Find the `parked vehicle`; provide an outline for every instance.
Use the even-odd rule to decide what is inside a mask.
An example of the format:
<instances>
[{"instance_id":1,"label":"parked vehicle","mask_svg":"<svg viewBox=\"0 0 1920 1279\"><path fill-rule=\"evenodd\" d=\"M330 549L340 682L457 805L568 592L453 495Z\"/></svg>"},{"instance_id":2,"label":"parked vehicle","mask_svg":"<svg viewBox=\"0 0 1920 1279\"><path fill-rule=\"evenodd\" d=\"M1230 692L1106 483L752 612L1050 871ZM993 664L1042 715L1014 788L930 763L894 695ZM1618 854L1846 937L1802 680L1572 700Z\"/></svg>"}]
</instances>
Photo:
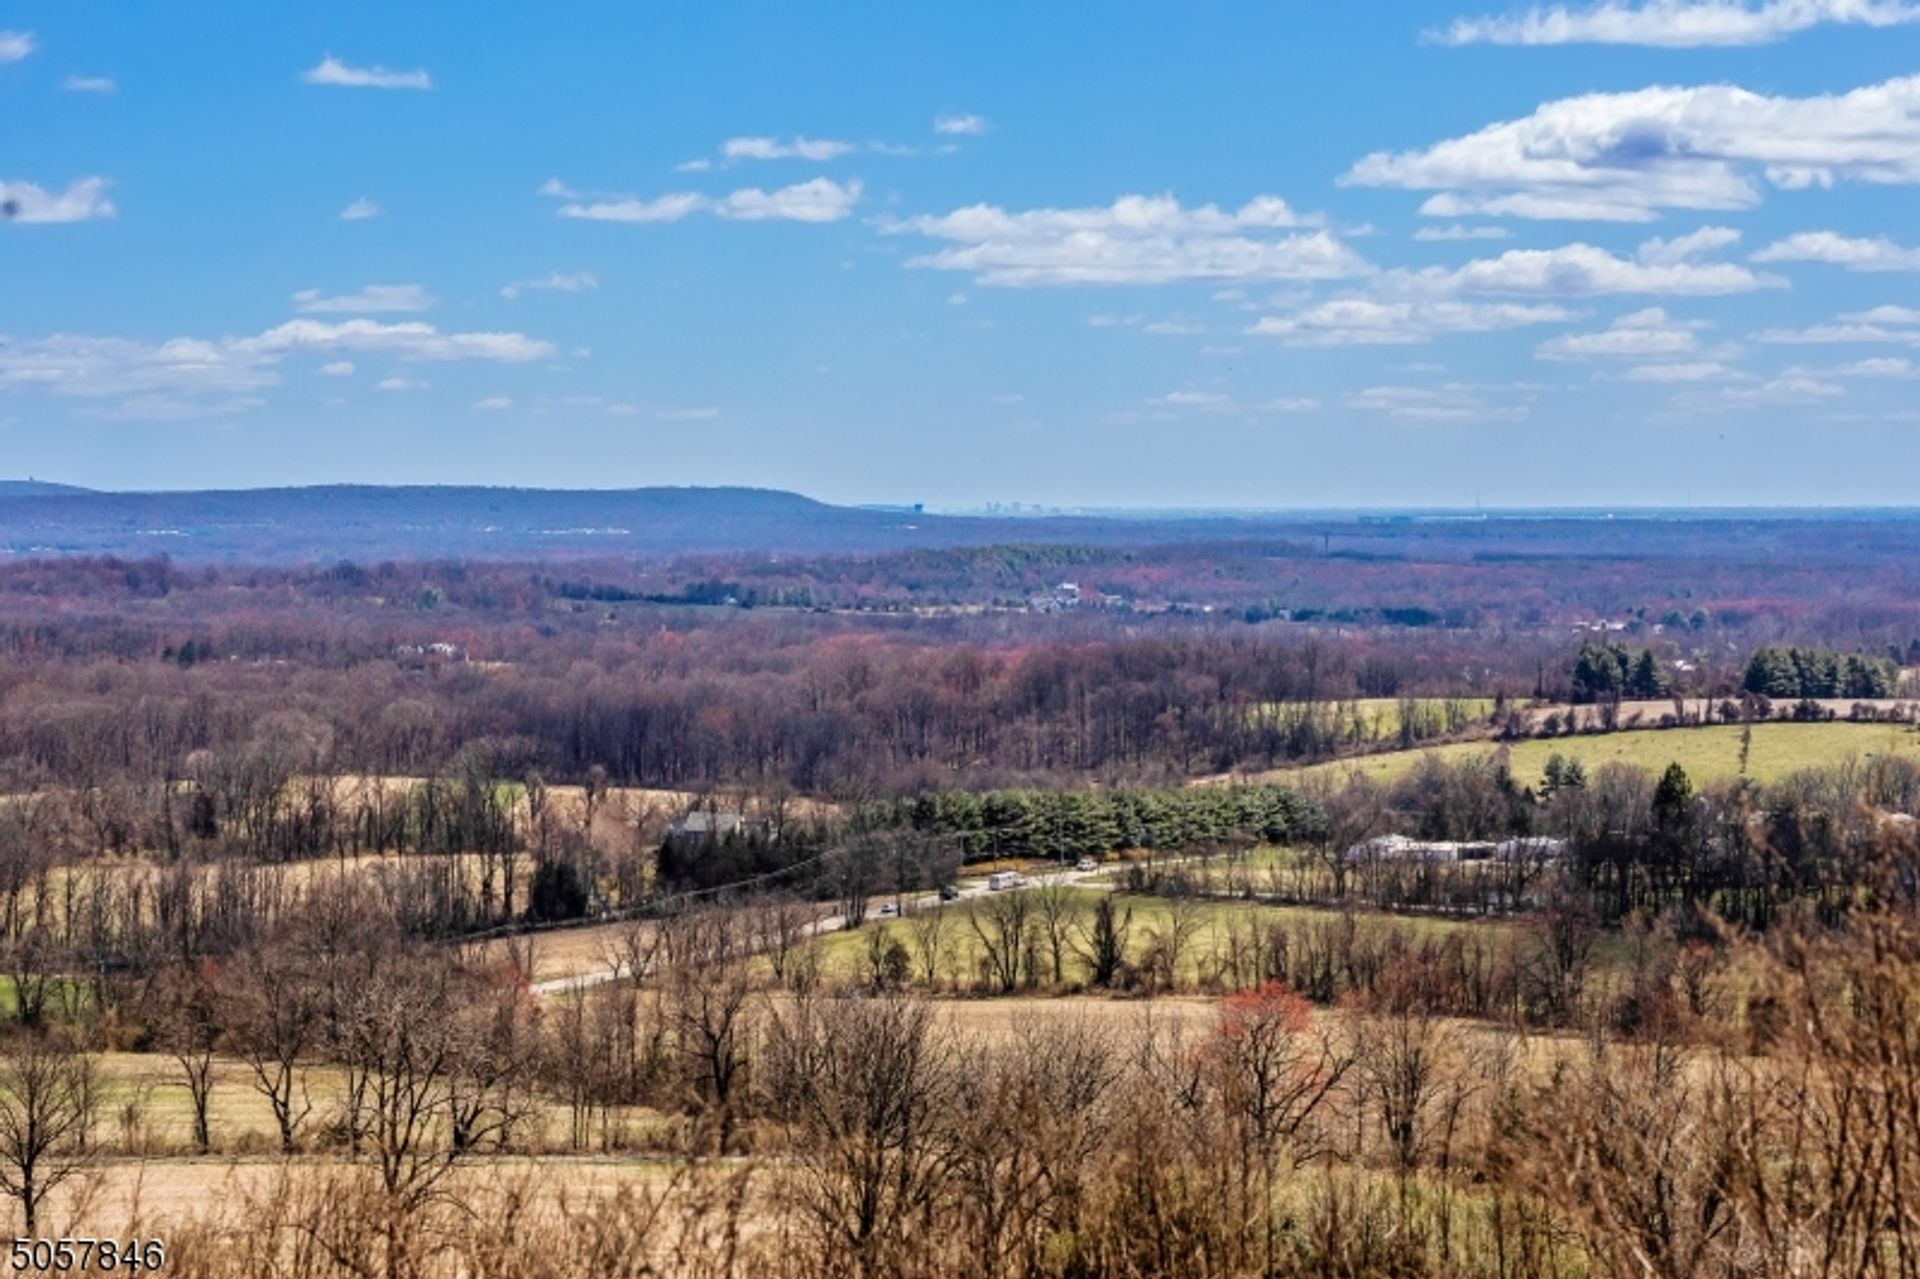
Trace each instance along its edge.
<instances>
[{"instance_id":1,"label":"parked vehicle","mask_svg":"<svg viewBox=\"0 0 1920 1279\"><path fill-rule=\"evenodd\" d=\"M997 892L1012 889L1020 886L1024 882L1022 876L1016 872L1008 871L994 872L988 877L987 886L990 891Z\"/></svg>"}]
</instances>

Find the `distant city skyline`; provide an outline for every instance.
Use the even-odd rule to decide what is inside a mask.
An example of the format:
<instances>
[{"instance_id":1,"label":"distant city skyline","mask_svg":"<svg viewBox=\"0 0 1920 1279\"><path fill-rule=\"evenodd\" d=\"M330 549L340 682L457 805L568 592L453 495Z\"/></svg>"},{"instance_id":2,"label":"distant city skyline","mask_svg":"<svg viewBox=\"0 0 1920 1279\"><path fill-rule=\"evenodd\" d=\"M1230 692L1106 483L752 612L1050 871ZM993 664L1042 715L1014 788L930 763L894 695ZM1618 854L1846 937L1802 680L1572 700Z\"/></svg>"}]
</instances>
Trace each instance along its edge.
<instances>
[{"instance_id":1,"label":"distant city skyline","mask_svg":"<svg viewBox=\"0 0 1920 1279\"><path fill-rule=\"evenodd\" d=\"M1920 4L1889 0L1607 0L1537 7L1494 0L1412 0L1404 5L1026 6L516 6L485 15L443 3L282 9L211 0L158 8L26 0L0 18L0 475L117 489L223 488L353 482L608 487L739 484L790 490L836 503L1118 509L1904 505L1920 472Z\"/></svg>"}]
</instances>

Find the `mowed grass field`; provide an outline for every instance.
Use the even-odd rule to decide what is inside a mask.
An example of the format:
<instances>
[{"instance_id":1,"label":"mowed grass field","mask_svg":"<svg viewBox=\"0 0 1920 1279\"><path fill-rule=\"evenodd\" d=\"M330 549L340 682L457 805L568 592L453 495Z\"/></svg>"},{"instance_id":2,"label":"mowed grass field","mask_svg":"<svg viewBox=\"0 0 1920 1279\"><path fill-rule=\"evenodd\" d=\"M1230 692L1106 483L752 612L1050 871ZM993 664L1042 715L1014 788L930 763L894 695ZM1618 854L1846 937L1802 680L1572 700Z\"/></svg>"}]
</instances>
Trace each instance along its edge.
<instances>
[{"instance_id":1,"label":"mowed grass field","mask_svg":"<svg viewBox=\"0 0 1920 1279\"><path fill-rule=\"evenodd\" d=\"M1230 935L1275 924L1335 926L1341 919L1339 911L1212 898L1188 899L1178 905L1169 899L1121 894L1112 897L1118 914L1128 921L1127 959L1141 963L1156 938L1174 935L1178 912L1189 929L1175 969L1176 988L1190 988L1204 984L1228 952ZM889 941L898 941L914 958L911 984L923 982L917 945L918 920L930 915L941 918L936 983L945 988L968 988L983 981L984 944L967 917L977 911L981 926L994 936L987 912L996 908L997 898L975 898L964 902L924 909L908 919L871 920L863 929L826 934L810 942L825 981L857 986L869 978L869 949L876 929ZM1066 935L1076 940L1086 937L1096 903L1107 891L1097 888L1025 889L1029 928L1042 939L1038 947L1043 979L1051 979L1051 951L1044 938L1041 893L1059 893ZM1508 930L1515 926L1506 921L1394 916L1371 912L1355 912L1354 925L1363 935L1395 930L1410 938L1438 937L1459 929ZM1063 959L1064 979L1071 984L1086 980L1086 964L1068 944Z\"/></svg>"},{"instance_id":2,"label":"mowed grass field","mask_svg":"<svg viewBox=\"0 0 1920 1279\"><path fill-rule=\"evenodd\" d=\"M1614 733L1524 740L1505 744L1514 776L1525 784L1537 784L1551 755L1579 760L1590 773L1606 763L1625 763L1656 773L1677 761L1696 784L1731 781L1741 776L1741 725L1715 725L1669 729L1628 730ZM1894 755L1920 764L1920 733L1908 726L1837 721L1824 723L1755 723L1745 775L1759 782L1775 782L1801 770ZM1399 751L1262 774L1262 780L1284 780L1319 774L1337 779L1356 773L1384 782L1405 776L1430 754L1449 764L1488 755L1498 748L1486 742L1467 742L1409 751Z\"/></svg>"}]
</instances>

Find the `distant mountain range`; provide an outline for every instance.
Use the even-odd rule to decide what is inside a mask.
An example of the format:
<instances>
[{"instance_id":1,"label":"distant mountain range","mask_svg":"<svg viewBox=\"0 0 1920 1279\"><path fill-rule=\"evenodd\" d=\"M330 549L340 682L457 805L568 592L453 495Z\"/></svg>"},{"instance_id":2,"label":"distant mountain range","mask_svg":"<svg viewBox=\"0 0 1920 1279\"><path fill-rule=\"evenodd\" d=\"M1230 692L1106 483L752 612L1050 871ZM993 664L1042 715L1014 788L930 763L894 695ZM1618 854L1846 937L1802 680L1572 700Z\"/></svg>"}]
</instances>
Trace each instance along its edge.
<instances>
[{"instance_id":1,"label":"distant mountain range","mask_svg":"<svg viewBox=\"0 0 1920 1279\"><path fill-rule=\"evenodd\" d=\"M0 485L0 555L162 555L194 561L323 562L341 559L659 557L682 553L759 551L803 553L871 552L1017 541L1164 541L1171 537L1142 536L1140 523L1112 518L983 518L927 515L909 508L837 507L789 492L736 487L563 490L437 486L411 487L343 486L186 492L97 492L35 482ZM1243 520L1176 521L1189 537L1202 529L1244 527Z\"/></svg>"},{"instance_id":2,"label":"distant mountain range","mask_svg":"<svg viewBox=\"0 0 1920 1279\"><path fill-rule=\"evenodd\" d=\"M1074 544L1092 547L1138 547L1258 539L1351 556L1416 554L1454 560L1523 555L1639 555L1671 553L1682 546L1738 556L1763 555L1805 536L1809 522L1847 530L1843 538L1910 551L1920 540L1916 511L1638 511L1442 512L1202 512L1028 516L927 514L909 507L839 507L789 492L739 487L564 490L443 486L341 486L185 492L102 492L28 479L0 482L0 559L58 555L168 556L186 562L313 563L415 559L551 560L614 557L654 560L695 553L862 554L1009 544Z\"/></svg>"},{"instance_id":3,"label":"distant mountain range","mask_svg":"<svg viewBox=\"0 0 1920 1279\"><path fill-rule=\"evenodd\" d=\"M76 486L28 479L24 480L0 480L0 498L15 497L72 495L84 494L92 491Z\"/></svg>"}]
</instances>

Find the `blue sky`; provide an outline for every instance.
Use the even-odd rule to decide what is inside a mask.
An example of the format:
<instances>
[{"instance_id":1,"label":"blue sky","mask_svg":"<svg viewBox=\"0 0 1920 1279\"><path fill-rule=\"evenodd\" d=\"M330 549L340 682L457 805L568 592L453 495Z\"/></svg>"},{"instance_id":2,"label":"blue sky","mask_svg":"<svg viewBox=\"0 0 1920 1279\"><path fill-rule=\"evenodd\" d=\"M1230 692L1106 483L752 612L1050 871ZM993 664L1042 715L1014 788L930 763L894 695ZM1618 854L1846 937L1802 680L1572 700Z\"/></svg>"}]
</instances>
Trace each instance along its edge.
<instances>
[{"instance_id":1,"label":"blue sky","mask_svg":"<svg viewBox=\"0 0 1920 1279\"><path fill-rule=\"evenodd\" d=\"M1630 0L1531 10L1496 0L1059 5L130 5L64 0L0 6L0 472L125 489L358 481L579 485L751 482L836 500L1135 506L1911 503L1920 450L1920 4L1897 0Z\"/></svg>"}]
</instances>

